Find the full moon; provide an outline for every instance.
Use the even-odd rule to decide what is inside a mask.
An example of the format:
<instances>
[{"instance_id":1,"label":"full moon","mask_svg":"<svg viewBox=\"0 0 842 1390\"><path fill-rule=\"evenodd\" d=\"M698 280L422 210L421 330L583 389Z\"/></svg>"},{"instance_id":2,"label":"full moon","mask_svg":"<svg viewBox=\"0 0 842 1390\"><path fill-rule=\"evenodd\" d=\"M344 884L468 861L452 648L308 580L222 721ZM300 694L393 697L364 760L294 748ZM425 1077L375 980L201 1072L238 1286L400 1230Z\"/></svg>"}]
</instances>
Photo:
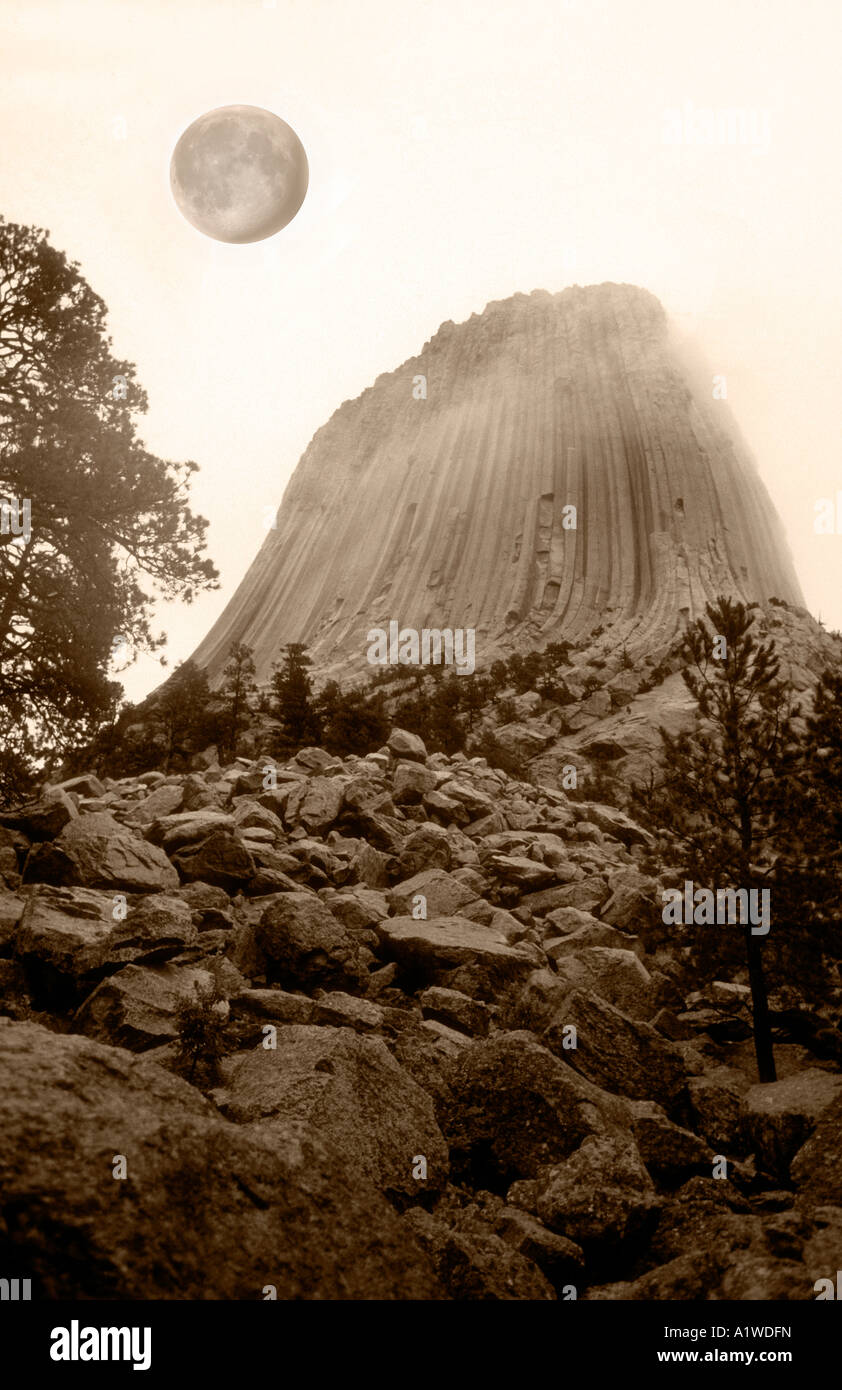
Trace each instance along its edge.
<instances>
[{"instance_id":1,"label":"full moon","mask_svg":"<svg viewBox=\"0 0 842 1390\"><path fill-rule=\"evenodd\" d=\"M219 107L197 118L182 134L174 149L170 166L170 180L173 196L184 217L203 234L222 242L243 244L256 242L274 235L294 218L305 199L309 178L308 159L298 135L285 121L266 109L245 105Z\"/></svg>"}]
</instances>

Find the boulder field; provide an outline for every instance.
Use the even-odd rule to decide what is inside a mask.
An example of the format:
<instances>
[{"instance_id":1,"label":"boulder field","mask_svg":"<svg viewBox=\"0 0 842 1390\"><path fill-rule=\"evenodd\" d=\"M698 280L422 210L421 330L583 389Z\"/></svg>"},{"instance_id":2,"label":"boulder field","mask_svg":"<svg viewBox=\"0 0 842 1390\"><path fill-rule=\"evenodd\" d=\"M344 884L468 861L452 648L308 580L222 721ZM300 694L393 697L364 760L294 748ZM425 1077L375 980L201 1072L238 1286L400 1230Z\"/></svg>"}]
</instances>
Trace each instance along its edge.
<instances>
[{"instance_id":1,"label":"boulder field","mask_svg":"<svg viewBox=\"0 0 842 1390\"><path fill-rule=\"evenodd\" d=\"M481 759L428 753L419 737L396 728L380 752L341 759L309 747L285 763L241 758L226 767L203 755L189 774L73 778L0 816L0 1252L41 1297L137 1299L805 1299L842 1264L842 1081L838 1065L791 1043L776 1047L780 1081L756 1085L745 988L722 981L687 996L661 911L661 884L646 831L625 814L545 785L516 782ZM213 981L223 1055L201 1083L183 1063L180 1005Z\"/></svg>"}]
</instances>

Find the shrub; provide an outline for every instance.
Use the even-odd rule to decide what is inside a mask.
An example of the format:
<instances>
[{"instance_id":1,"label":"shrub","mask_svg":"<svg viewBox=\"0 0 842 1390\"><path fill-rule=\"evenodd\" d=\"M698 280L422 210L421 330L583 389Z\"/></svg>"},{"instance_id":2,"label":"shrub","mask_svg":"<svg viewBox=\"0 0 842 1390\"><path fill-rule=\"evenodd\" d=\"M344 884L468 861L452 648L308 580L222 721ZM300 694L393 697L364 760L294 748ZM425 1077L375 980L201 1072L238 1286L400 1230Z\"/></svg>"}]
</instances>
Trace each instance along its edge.
<instances>
[{"instance_id":1,"label":"shrub","mask_svg":"<svg viewBox=\"0 0 842 1390\"><path fill-rule=\"evenodd\" d=\"M512 697L506 697L499 700L496 705L497 721L499 725L504 725L516 721L518 716L516 704Z\"/></svg>"},{"instance_id":2,"label":"shrub","mask_svg":"<svg viewBox=\"0 0 842 1390\"><path fill-rule=\"evenodd\" d=\"M194 980L194 992L185 996L179 1004L176 1013L176 1047L179 1062L186 1072L186 1079L192 1083L195 1078L210 1083L216 1079L220 1060L225 1050L225 1036L227 1024L227 1003L220 979L221 966L214 960L209 967L211 979L206 985Z\"/></svg>"}]
</instances>

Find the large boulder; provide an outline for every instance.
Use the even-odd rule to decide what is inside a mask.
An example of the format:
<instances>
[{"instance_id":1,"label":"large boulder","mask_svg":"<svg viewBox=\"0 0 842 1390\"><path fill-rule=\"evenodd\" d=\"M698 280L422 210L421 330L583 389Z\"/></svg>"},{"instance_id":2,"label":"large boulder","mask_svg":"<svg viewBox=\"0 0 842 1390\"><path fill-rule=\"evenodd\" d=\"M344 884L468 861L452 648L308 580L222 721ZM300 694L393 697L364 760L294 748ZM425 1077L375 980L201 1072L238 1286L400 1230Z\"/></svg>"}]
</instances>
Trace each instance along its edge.
<instances>
[{"instance_id":1,"label":"large boulder","mask_svg":"<svg viewBox=\"0 0 842 1390\"><path fill-rule=\"evenodd\" d=\"M99 1041L139 1052L173 1040L177 1033L177 1010L182 1001L192 996L195 982L206 987L212 983L209 971L197 966L181 966L169 964L154 967L130 965L100 983L76 1011L73 1022L75 1030Z\"/></svg>"},{"instance_id":2,"label":"large boulder","mask_svg":"<svg viewBox=\"0 0 842 1390\"><path fill-rule=\"evenodd\" d=\"M432 822L425 822L408 836L400 852L399 863L401 873L409 877L424 869L440 868L446 870L450 870L453 856L448 832L444 827Z\"/></svg>"},{"instance_id":3,"label":"large boulder","mask_svg":"<svg viewBox=\"0 0 842 1390\"><path fill-rule=\"evenodd\" d=\"M809 1207L826 1204L840 1205L842 1198L842 1097L837 1097L831 1104L825 1107L816 1122L815 1130L794 1157L790 1165L790 1177L798 1189L799 1202ZM842 1253L842 1244L836 1248Z\"/></svg>"},{"instance_id":4,"label":"large boulder","mask_svg":"<svg viewBox=\"0 0 842 1390\"><path fill-rule=\"evenodd\" d=\"M183 787L178 783L165 783L155 788L131 809L124 819L130 824L148 825L161 818L180 812L183 806L184 796Z\"/></svg>"},{"instance_id":5,"label":"large boulder","mask_svg":"<svg viewBox=\"0 0 842 1390\"><path fill-rule=\"evenodd\" d=\"M545 939L543 945L544 950L548 957L557 961L566 956L577 954L584 949L592 947L607 946L622 950L633 950L635 954L642 958L643 948L640 940L596 919L592 920L566 935Z\"/></svg>"},{"instance_id":6,"label":"large boulder","mask_svg":"<svg viewBox=\"0 0 842 1390\"><path fill-rule=\"evenodd\" d=\"M76 1036L62 1036L32 1024L14 1024L0 1018L0 1132L0 1204L7 1264L30 1275L39 1297L58 1300L87 1299L264 1300L272 1289L279 1300L426 1299L442 1296L433 1268L400 1218L360 1171L315 1137L239 1128L224 1119L198 1091L147 1059ZM125 1160L125 1178L116 1177L118 1156Z\"/></svg>"},{"instance_id":7,"label":"large boulder","mask_svg":"<svg viewBox=\"0 0 842 1390\"><path fill-rule=\"evenodd\" d=\"M605 1090L633 1099L656 1101L669 1111L673 1110L684 1092L686 1081L683 1058L679 1049L663 1038L647 1023L630 1017L595 994L573 991L541 1037L544 1044L582 1075ZM573 1048L563 1046L572 1036L564 1031L571 1025L575 1026L577 1047Z\"/></svg>"},{"instance_id":8,"label":"large boulder","mask_svg":"<svg viewBox=\"0 0 842 1390\"><path fill-rule=\"evenodd\" d=\"M575 1286L584 1268L584 1257L581 1248L573 1242L546 1227L530 1213L509 1205L504 1205L496 1216L495 1229L500 1236L528 1259L534 1262L555 1286Z\"/></svg>"},{"instance_id":9,"label":"large boulder","mask_svg":"<svg viewBox=\"0 0 842 1390\"><path fill-rule=\"evenodd\" d=\"M338 777L314 777L297 786L287 800L284 810L285 823L289 826L302 826L314 834L323 835L338 817L342 808L345 789L345 780Z\"/></svg>"},{"instance_id":10,"label":"large boulder","mask_svg":"<svg viewBox=\"0 0 842 1390\"><path fill-rule=\"evenodd\" d=\"M0 825L23 832L29 839L37 841L50 840L56 837L67 824L78 817L78 810L73 800L60 788L48 788L42 796L6 811L0 812Z\"/></svg>"},{"instance_id":11,"label":"large boulder","mask_svg":"<svg viewBox=\"0 0 842 1390\"><path fill-rule=\"evenodd\" d=\"M788 1180L790 1161L805 1142L823 1114L842 1093L842 1076L815 1068L811 1068L775 1082L751 1086L744 1097L742 1120L748 1144L756 1153L759 1165L766 1171L784 1180Z\"/></svg>"},{"instance_id":12,"label":"large boulder","mask_svg":"<svg viewBox=\"0 0 842 1390\"><path fill-rule=\"evenodd\" d=\"M198 843L186 845L173 854L173 862L184 882L199 881L222 888L227 892L233 893L247 886L256 874L256 868L253 857L239 833L220 827Z\"/></svg>"},{"instance_id":13,"label":"large boulder","mask_svg":"<svg viewBox=\"0 0 842 1390\"><path fill-rule=\"evenodd\" d=\"M494 853L486 862L486 867L502 883L516 886L524 891L541 889L557 882L556 872L554 866L522 856Z\"/></svg>"},{"instance_id":14,"label":"large boulder","mask_svg":"<svg viewBox=\"0 0 842 1390\"><path fill-rule=\"evenodd\" d=\"M392 755L397 759L407 759L419 762L425 762L427 755L425 744L419 736L399 728L394 728L390 734L387 746Z\"/></svg>"},{"instance_id":15,"label":"large boulder","mask_svg":"<svg viewBox=\"0 0 842 1390\"><path fill-rule=\"evenodd\" d=\"M583 913L590 914L603 903L610 893L608 887L601 875L589 875L582 878L527 894L521 900L520 905L536 915L546 915L557 908L572 907Z\"/></svg>"},{"instance_id":16,"label":"large boulder","mask_svg":"<svg viewBox=\"0 0 842 1390\"><path fill-rule=\"evenodd\" d=\"M39 885L28 895L14 941L15 954L24 966L33 994L41 1005L62 1008L81 1001L102 978L137 960L156 965L198 941L189 906L178 899L162 894L133 896L108 894L98 890Z\"/></svg>"},{"instance_id":17,"label":"large boulder","mask_svg":"<svg viewBox=\"0 0 842 1390\"><path fill-rule=\"evenodd\" d=\"M13 941L15 954L24 967L34 994L39 1003L60 1008L83 998L106 971L108 961L116 969L120 958L115 956L113 945L118 924L113 916L115 897L104 892L75 887L67 888L39 885L28 893ZM122 961L133 959L128 954Z\"/></svg>"},{"instance_id":18,"label":"large boulder","mask_svg":"<svg viewBox=\"0 0 842 1390\"><path fill-rule=\"evenodd\" d=\"M153 843L161 845L171 855L186 846L198 843L207 838L216 830L232 830L236 827L233 816L216 808L204 808L197 810L190 810L159 817L145 830L146 838Z\"/></svg>"},{"instance_id":19,"label":"large boulder","mask_svg":"<svg viewBox=\"0 0 842 1390\"><path fill-rule=\"evenodd\" d=\"M24 870L25 881L67 886L109 889L119 892L160 892L179 887L178 875L163 850L134 835L106 812L94 812L69 821L53 843L36 846L31 852Z\"/></svg>"},{"instance_id":20,"label":"large boulder","mask_svg":"<svg viewBox=\"0 0 842 1390\"><path fill-rule=\"evenodd\" d=\"M525 1203L545 1225L581 1246L586 1253L604 1257L631 1241L638 1241L655 1222L660 1206L652 1180L643 1164L632 1135L612 1134L590 1134L564 1163L556 1163L535 1185L534 1197L530 1191ZM518 1184L509 1200L515 1200L522 1185Z\"/></svg>"},{"instance_id":21,"label":"large boulder","mask_svg":"<svg viewBox=\"0 0 842 1390\"><path fill-rule=\"evenodd\" d=\"M279 1028L275 1049L259 1048L235 1060L227 1077L223 1112L236 1122L257 1124L304 1137L321 1136L385 1194L403 1199L418 1199L423 1193L442 1189L448 1180L448 1151L434 1116L432 1101L394 1059L380 1038L361 1036L346 1028L291 1025ZM421 1176L423 1159L427 1177Z\"/></svg>"},{"instance_id":22,"label":"large boulder","mask_svg":"<svg viewBox=\"0 0 842 1390\"><path fill-rule=\"evenodd\" d=\"M557 960L558 977L570 990L589 991L636 1019L649 1019L655 1014L657 1006L655 986L648 971L633 951L608 947L587 947L572 955L565 955Z\"/></svg>"},{"instance_id":23,"label":"large boulder","mask_svg":"<svg viewBox=\"0 0 842 1390\"><path fill-rule=\"evenodd\" d=\"M105 785L93 774L87 773L67 779L55 785L61 790L68 794L72 793L81 798L102 798L105 794Z\"/></svg>"},{"instance_id":24,"label":"large boulder","mask_svg":"<svg viewBox=\"0 0 842 1390\"><path fill-rule=\"evenodd\" d=\"M423 991L420 996L420 1002L425 1018L437 1020L451 1028L471 1036L487 1036L489 1029L489 1009L487 1005L458 991L438 986L432 986Z\"/></svg>"},{"instance_id":25,"label":"large boulder","mask_svg":"<svg viewBox=\"0 0 842 1390\"><path fill-rule=\"evenodd\" d=\"M476 900L477 894L458 879L441 868L427 868L394 886L387 896L394 914L414 916L413 909L418 894L424 898L424 918L455 916L468 904Z\"/></svg>"},{"instance_id":26,"label":"large boulder","mask_svg":"<svg viewBox=\"0 0 842 1390\"><path fill-rule=\"evenodd\" d=\"M421 763L406 761L398 764L394 772L393 781L393 799L397 805L406 805L418 803L428 794L434 792L436 787L436 774Z\"/></svg>"},{"instance_id":27,"label":"large boulder","mask_svg":"<svg viewBox=\"0 0 842 1390\"><path fill-rule=\"evenodd\" d=\"M582 819L595 825L606 834L622 842L628 846L639 845L651 850L654 844L654 837L634 821L624 812L612 806L595 803L580 803L576 808Z\"/></svg>"},{"instance_id":28,"label":"large boulder","mask_svg":"<svg viewBox=\"0 0 842 1390\"><path fill-rule=\"evenodd\" d=\"M745 1149L745 1138L742 1117L742 1098L750 1086L743 1072L734 1067L720 1066L702 1075L689 1078L687 1087L694 1129L708 1141L717 1153L742 1153Z\"/></svg>"},{"instance_id":29,"label":"large boulder","mask_svg":"<svg viewBox=\"0 0 842 1390\"><path fill-rule=\"evenodd\" d=\"M626 1106L589 1083L525 1032L497 1033L465 1049L451 1064L447 1074L449 1098L445 1114L441 1118L455 1172L490 1190L502 1191L517 1178L534 1178L542 1167L566 1159L587 1136L629 1122Z\"/></svg>"},{"instance_id":30,"label":"large boulder","mask_svg":"<svg viewBox=\"0 0 842 1390\"><path fill-rule=\"evenodd\" d=\"M712 1174L713 1156L708 1145L693 1132L671 1122L662 1107L653 1101L645 1100L630 1101L630 1110L633 1116L633 1133L642 1160L651 1174L659 1181L674 1184L697 1173Z\"/></svg>"},{"instance_id":31,"label":"large boulder","mask_svg":"<svg viewBox=\"0 0 842 1390\"><path fill-rule=\"evenodd\" d=\"M278 894L262 913L255 934L255 944L268 962L268 977L287 988L363 989L367 982L367 971L360 955L360 947L352 934L329 910L314 893L302 892Z\"/></svg>"},{"instance_id":32,"label":"large boulder","mask_svg":"<svg viewBox=\"0 0 842 1390\"><path fill-rule=\"evenodd\" d=\"M523 945L509 945L503 931L455 916L438 917L426 921L400 916L378 922L376 929L381 940L383 954L411 971L431 979L464 965L476 966L477 991L485 988L492 991L502 984L526 976L539 963L537 950Z\"/></svg>"}]
</instances>

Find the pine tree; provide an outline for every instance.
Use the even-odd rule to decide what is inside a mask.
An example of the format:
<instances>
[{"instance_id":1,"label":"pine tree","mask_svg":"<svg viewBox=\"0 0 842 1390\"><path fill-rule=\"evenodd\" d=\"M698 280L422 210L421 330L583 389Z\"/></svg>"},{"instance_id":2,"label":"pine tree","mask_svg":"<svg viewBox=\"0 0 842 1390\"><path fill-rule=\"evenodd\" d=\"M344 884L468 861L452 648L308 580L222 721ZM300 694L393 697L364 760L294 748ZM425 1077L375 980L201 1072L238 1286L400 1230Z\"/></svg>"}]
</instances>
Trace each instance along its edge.
<instances>
[{"instance_id":1,"label":"pine tree","mask_svg":"<svg viewBox=\"0 0 842 1390\"><path fill-rule=\"evenodd\" d=\"M465 747L465 733L459 719L462 697L462 686L464 679L452 672L445 676L436 674L433 681L433 691L430 699L428 733L425 738L431 751L442 751L450 755Z\"/></svg>"},{"instance_id":2,"label":"pine tree","mask_svg":"<svg viewBox=\"0 0 842 1390\"><path fill-rule=\"evenodd\" d=\"M151 633L152 585L163 597L190 600L215 584L216 571L204 554L206 522L187 508L187 489L196 464L167 462L148 452L137 432L148 402L131 364L112 355L105 306L72 262L50 244L44 231L0 220L0 502L10 508L16 530L0 533L0 706L7 720L34 728L40 749L68 747L91 736L102 721L113 718L121 688L107 676L118 638L127 651L155 650L165 640Z\"/></svg>"},{"instance_id":3,"label":"pine tree","mask_svg":"<svg viewBox=\"0 0 842 1390\"><path fill-rule=\"evenodd\" d=\"M813 694L811 714L807 716L801 769L791 794L791 808L794 827L792 849L779 873L803 923L805 916L816 924L813 957L820 956L819 944L835 960L842 960L842 666L827 667L820 675Z\"/></svg>"},{"instance_id":4,"label":"pine tree","mask_svg":"<svg viewBox=\"0 0 842 1390\"><path fill-rule=\"evenodd\" d=\"M462 678L463 686L461 697L461 706L466 718L468 731L473 731L476 720L480 717L491 697L490 681L486 678L474 674Z\"/></svg>"},{"instance_id":5,"label":"pine tree","mask_svg":"<svg viewBox=\"0 0 842 1390\"><path fill-rule=\"evenodd\" d=\"M793 824L787 799L798 767L798 747L793 724L798 712L782 679L773 641L755 640L753 608L725 596L706 606L707 622L700 618L689 627L679 647L683 679L697 706L695 730L674 737L662 728L663 782L649 793L644 803L650 820L667 831L680 850L684 872L698 883L716 889L761 889L775 883L775 869ZM754 935L748 922L743 932L752 999L754 1040L760 1081L776 1080L763 954L768 938ZM718 941L711 942L709 925L696 944L697 956L709 950L714 958L727 958L734 935L720 926ZM782 926L776 915L776 894L772 891L772 931Z\"/></svg>"},{"instance_id":6,"label":"pine tree","mask_svg":"<svg viewBox=\"0 0 842 1390\"><path fill-rule=\"evenodd\" d=\"M169 771L176 755L185 758L214 734L214 722L209 713L210 694L206 672L190 659L179 665L164 686L153 696L149 713L162 744L165 770Z\"/></svg>"},{"instance_id":7,"label":"pine tree","mask_svg":"<svg viewBox=\"0 0 842 1390\"><path fill-rule=\"evenodd\" d=\"M317 704L323 727L322 742L328 751L339 756L354 754L362 755L376 750L384 744L390 732L390 721L386 712L384 695L381 690L369 695L355 686L343 693L337 682L330 681L321 692Z\"/></svg>"},{"instance_id":8,"label":"pine tree","mask_svg":"<svg viewBox=\"0 0 842 1390\"><path fill-rule=\"evenodd\" d=\"M293 643L285 646L283 662L275 667L272 682L276 705L275 712L281 723L281 744L283 749L300 749L307 746L320 744L322 735L321 722L315 704L309 672L312 663L304 644Z\"/></svg>"},{"instance_id":9,"label":"pine tree","mask_svg":"<svg viewBox=\"0 0 842 1390\"><path fill-rule=\"evenodd\" d=\"M223 681L220 692L226 703L223 725L223 741L225 749L236 757L240 734L249 723L250 711L249 701L256 688L255 675L255 666L252 649L245 644L235 641L230 648L228 661L223 671Z\"/></svg>"}]
</instances>

